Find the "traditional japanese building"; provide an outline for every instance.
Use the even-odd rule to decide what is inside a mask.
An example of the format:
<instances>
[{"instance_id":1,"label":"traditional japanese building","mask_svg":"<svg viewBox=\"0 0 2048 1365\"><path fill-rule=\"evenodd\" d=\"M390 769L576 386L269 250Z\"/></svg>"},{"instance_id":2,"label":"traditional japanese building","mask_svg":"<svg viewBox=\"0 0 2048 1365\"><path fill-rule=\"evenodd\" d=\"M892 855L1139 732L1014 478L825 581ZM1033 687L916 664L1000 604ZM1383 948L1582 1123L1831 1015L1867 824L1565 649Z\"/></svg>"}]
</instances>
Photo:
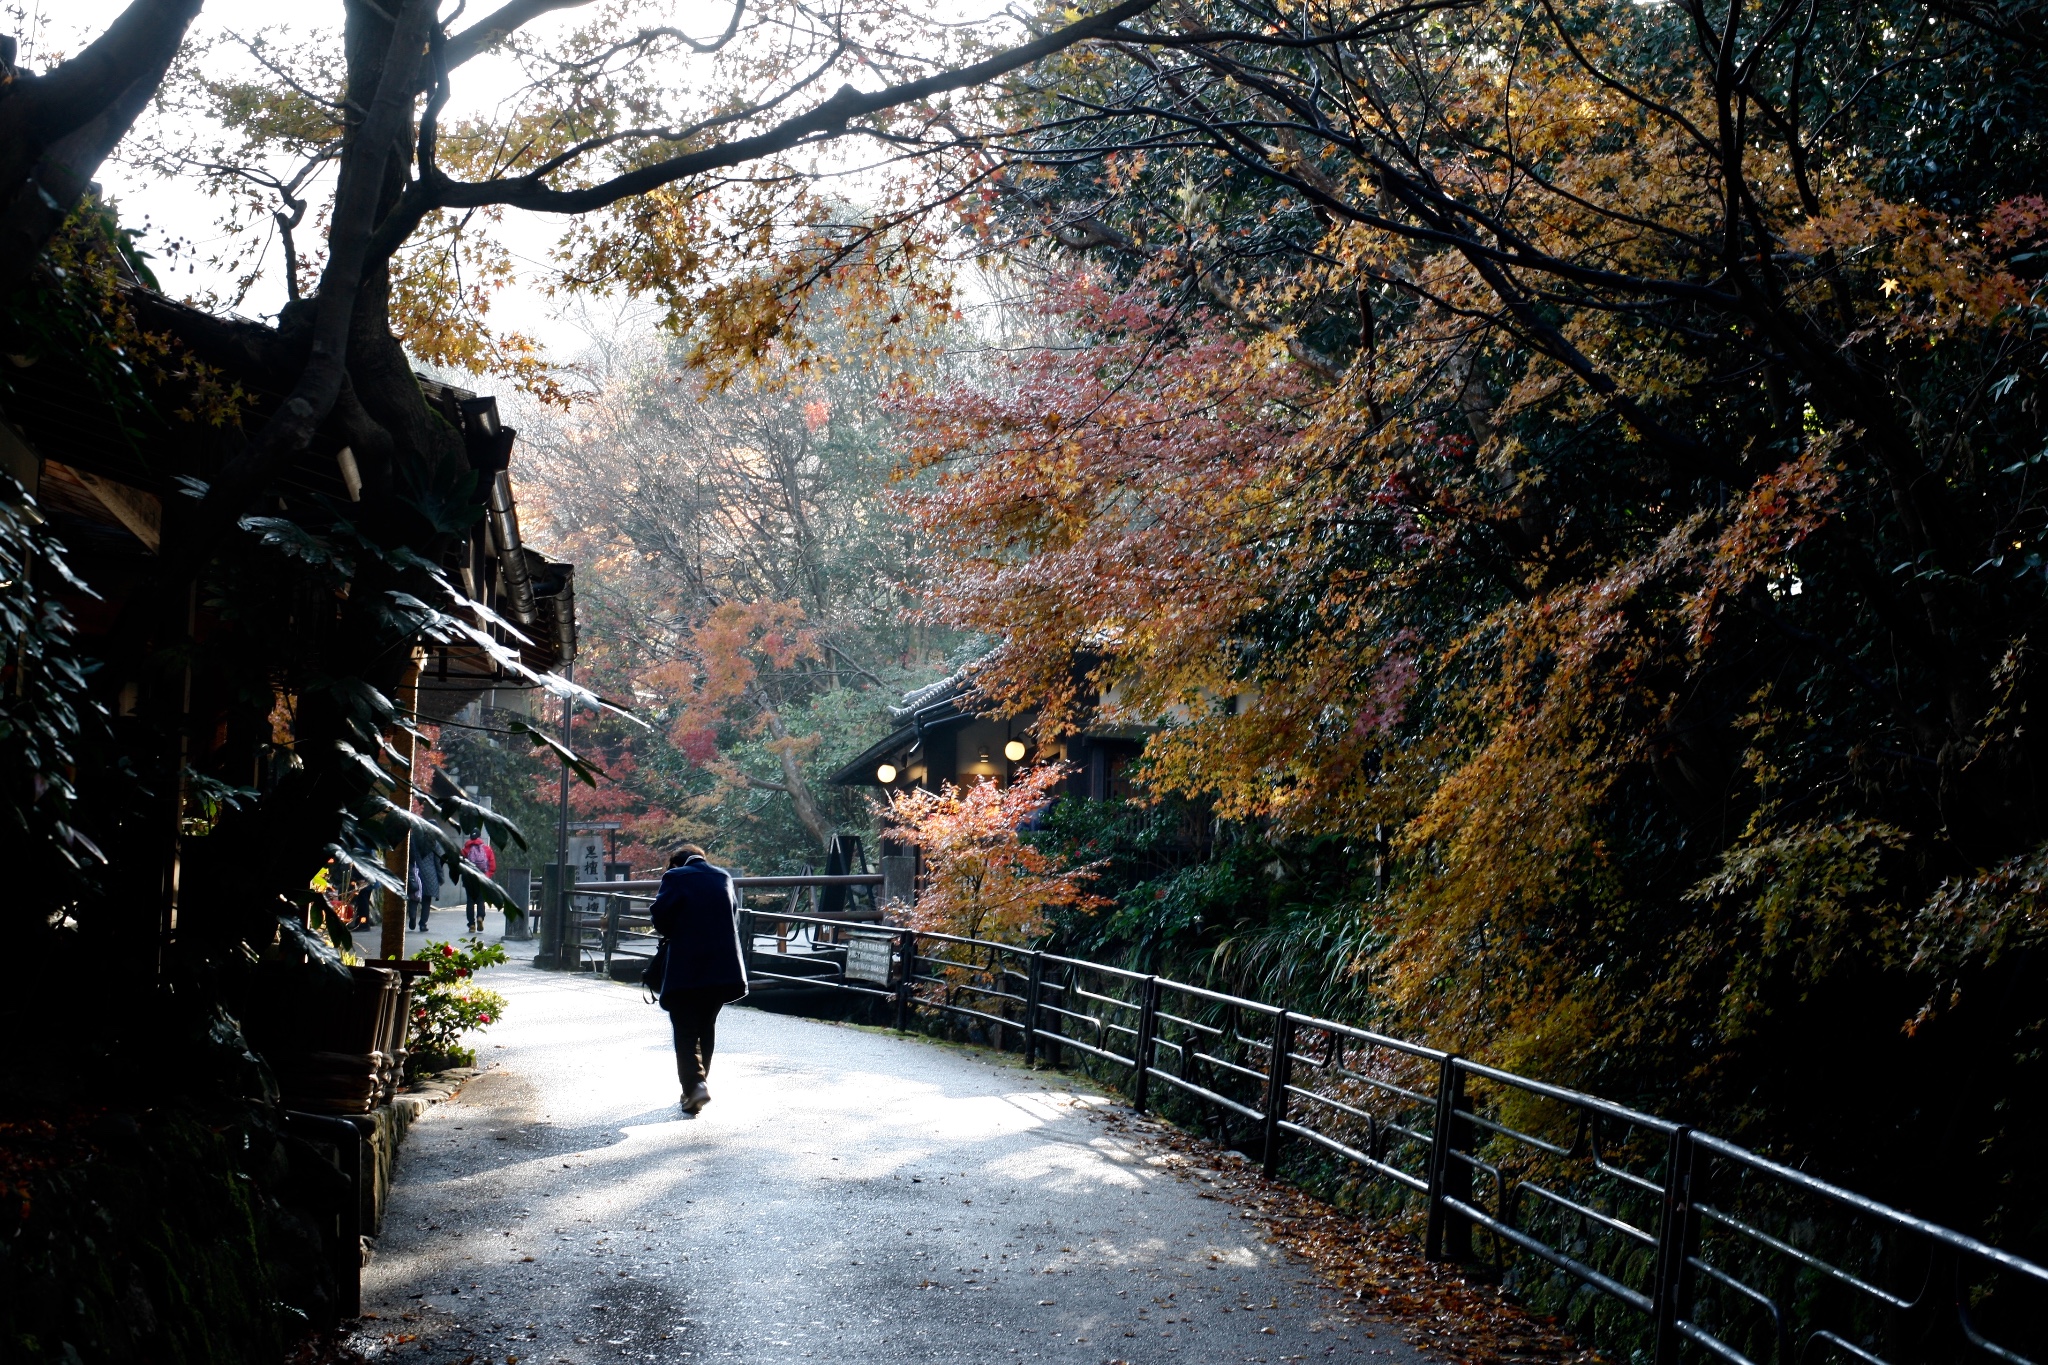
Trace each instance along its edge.
<instances>
[{"instance_id":1,"label":"traditional japanese building","mask_svg":"<svg viewBox=\"0 0 2048 1365\"><path fill-rule=\"evenodd\" d=\"M5 362L34 373L34 385L17 385L0 415L0 467L23 487L65 541L71 566L89 591L67 594L66 604L87 639L113 631L126 603L151 576L162 545L166 503L202 485L226 456L230 441L220 427L174 419L151 421L120 410L95 389L91 376L74 367L14 355ZM524 544L509 471L517 433L500 422L496 399L418 375L429 404L463 435L483 516L443 555L441 565L449 580L515 629L488 628L533 673L554 672L576 653L575 566L550 559ZM493 661L480 643L425 641L415 709L421 719L445 720L474 700L499 709L528 711L533 682ZM271 512L288 514L294 505L321 500L345 507L361 495L353 451L325 429L276 484ZM248 377L228 373L248 394L252 418L259 418L283 399ZM195 605L195 631L205 639L209 612L204 601ZM158 296L149 305L159 315L189 311Z\"/></svg>"},{"instance_id":2,"label":"traditional japanese building","mask_svg":"<svg viewBox=\"0 0 2048 1365\"><path fill-rule=\"evenodd\" d=\"M1060 760L1074 767L1065 789L1080 798L1103 800L1130 794L1130 765L1142 753L1149 728L1129 725L1086 724L1077 732L1045 743L1033 735L1037 711L999 719L982 714L984 705L971 679L972 665L906 695L889 713L895 728L826 779L834 785L937 789L948 782L959 788L990 779L1005 784L1021 766ZM1106 709L1098 696L1091 699L1091 715Z\"/></svg>"}]
</instances>

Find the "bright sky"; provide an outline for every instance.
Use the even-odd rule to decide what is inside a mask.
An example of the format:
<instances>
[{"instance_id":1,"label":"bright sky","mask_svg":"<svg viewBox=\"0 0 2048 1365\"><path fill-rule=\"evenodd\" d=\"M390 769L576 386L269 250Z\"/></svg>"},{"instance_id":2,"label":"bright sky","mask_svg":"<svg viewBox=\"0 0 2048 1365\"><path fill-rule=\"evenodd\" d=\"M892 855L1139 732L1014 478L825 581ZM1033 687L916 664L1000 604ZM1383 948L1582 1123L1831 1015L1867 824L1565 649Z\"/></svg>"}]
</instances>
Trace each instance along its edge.
<instances>
[{"instance_id":1,"label":"bright sky","mask_svg":"<svg viewBox=\"0 0 2048 1365\"><path fill-rule=\"evenodd\" d=\"M220 222L225 204L207 195L195 178L168 179L124 162L118 150L97 176L130 228L148 228L142 240L167 291L199 301L232 298L236 285L230 273L208 265L230 241ZM494 231L518 264L521 279L496 296L490 316L495 327L530 334L558 361L575 360L621 326L639 327L648 310L619 300L550 300L539 285L549 274L546 258L568 223L555 216L508 212ZM206 0L187 41L207 45L227 35L257 36L283 47L316 31L338 32L344 18L340 0ZM129 0L0 0L0 32L12 28L23 40L23 59L34 69L82 48L121 12ZM457 70L447 119L491 115L524 81L519 67L508 57L484 55ZM732 0L635 0L641 22L666 23L707 38L724 30ZM237 310L247 316L272 317L283 303L282 252L272 235L263 264L268 267ZM850 139L821 155L821 163L845 176L841 190L857 200L872 191L872 173L861 169L874 148ZM1003 13L1001 0L924 0L953 25ZM261 66L238 46L223 43L208 60L207 70L220 74L261 73ZM588 21L591 9L544 16L522 31L540 40ZM678 90L703 88L701 64L679 58L674 77ZM504 0L467 0L455 30L496 9ZM970 270L959 280L965 300L984 302L985 282ZM171 241L190 244L171 261L165 247ZM302 244L311 241L311 222L299 231ZM443 12L451 12L458 0L442 0ZM308 195L316 207L325 194Z\"/></svg>"}]
</instances>

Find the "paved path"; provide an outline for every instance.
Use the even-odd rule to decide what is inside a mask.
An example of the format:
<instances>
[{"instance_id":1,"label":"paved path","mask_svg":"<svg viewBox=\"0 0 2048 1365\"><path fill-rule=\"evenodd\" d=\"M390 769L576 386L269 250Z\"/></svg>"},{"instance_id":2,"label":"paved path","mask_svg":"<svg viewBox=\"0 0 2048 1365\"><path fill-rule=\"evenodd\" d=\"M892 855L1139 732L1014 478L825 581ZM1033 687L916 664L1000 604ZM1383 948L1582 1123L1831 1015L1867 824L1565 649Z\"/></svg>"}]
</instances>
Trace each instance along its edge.
<instances>
[{"instance_id":1,"label":"paved path","mask_svg":"<svg viewBox=\"0 0 2048 1365\"><path fill-rule=\"evenodd\" d=\"M1381 1362L1420 1365L1389 1328L1345 1318L1328 1289L1261 1239L1242 1214L1167 1168L1163 1153L1088 1118L1108 1102L1002 1060L881 1033L730 1007L721 1017L711 1106L696 1120L680 1117L665 1018L629 987L538 972L519 961L489 974L511 1007L481 1052L489 1071L417 1124L406 1144L384 1234L365 1273L366 1322L357 1349L409 1362L589 1361L888 1362Z\"/></svg>"}]
</instances>

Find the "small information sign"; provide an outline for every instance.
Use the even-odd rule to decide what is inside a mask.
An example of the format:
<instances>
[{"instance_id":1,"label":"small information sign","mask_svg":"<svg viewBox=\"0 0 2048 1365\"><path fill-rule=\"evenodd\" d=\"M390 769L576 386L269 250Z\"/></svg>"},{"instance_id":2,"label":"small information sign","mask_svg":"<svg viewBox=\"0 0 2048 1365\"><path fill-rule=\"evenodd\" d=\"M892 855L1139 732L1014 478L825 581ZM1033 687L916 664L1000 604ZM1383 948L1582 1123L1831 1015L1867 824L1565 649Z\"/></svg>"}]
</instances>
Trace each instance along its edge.
<instances>
[{"instance_id":1,"label":"small information sign","mask_svg":"<svg viewBox=\"0 0 2048 1365\"><path fill-rule=\"evenodd\" d=\"M893 935L855 930L850 933L846 947L847 955L845 974L848 979L864 981L886 986L893 981Z\"/></svg>"}]
</instances>

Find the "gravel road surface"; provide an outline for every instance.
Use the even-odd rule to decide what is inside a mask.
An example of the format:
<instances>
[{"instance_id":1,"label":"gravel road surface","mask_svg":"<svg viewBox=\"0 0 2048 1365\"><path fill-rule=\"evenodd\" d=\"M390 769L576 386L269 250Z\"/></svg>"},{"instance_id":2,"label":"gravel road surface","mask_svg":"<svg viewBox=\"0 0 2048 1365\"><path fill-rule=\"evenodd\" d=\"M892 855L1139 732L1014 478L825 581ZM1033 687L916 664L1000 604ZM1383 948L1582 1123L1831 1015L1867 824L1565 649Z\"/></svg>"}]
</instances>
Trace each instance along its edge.
<instances>
[{"instance_id":1,"label":"gravel road surface","mask_svg":"<svg viewBox=\"0 0 2048 1365\"><path fill-rule=\"evenodd\" d=\"M1165 1151L1090 1118L1112 1102L990 1055L736 1006L721 1015L710 1106L695 1120L681 1116L665 1017L627 986L536 971L519 961L489 974L511 1006L481 1049L486 1072L412 1128L383 1234L364 1275L365 1322L352 1344L372 1357L439 1363L616 1361L869 1362L1381 1362L1419 1365L1423 1358L1385 1326L1352 1319L1306 1268L1262 1241L1245 1215L1169 1165Z\"/></svg>"}]
</instances>

